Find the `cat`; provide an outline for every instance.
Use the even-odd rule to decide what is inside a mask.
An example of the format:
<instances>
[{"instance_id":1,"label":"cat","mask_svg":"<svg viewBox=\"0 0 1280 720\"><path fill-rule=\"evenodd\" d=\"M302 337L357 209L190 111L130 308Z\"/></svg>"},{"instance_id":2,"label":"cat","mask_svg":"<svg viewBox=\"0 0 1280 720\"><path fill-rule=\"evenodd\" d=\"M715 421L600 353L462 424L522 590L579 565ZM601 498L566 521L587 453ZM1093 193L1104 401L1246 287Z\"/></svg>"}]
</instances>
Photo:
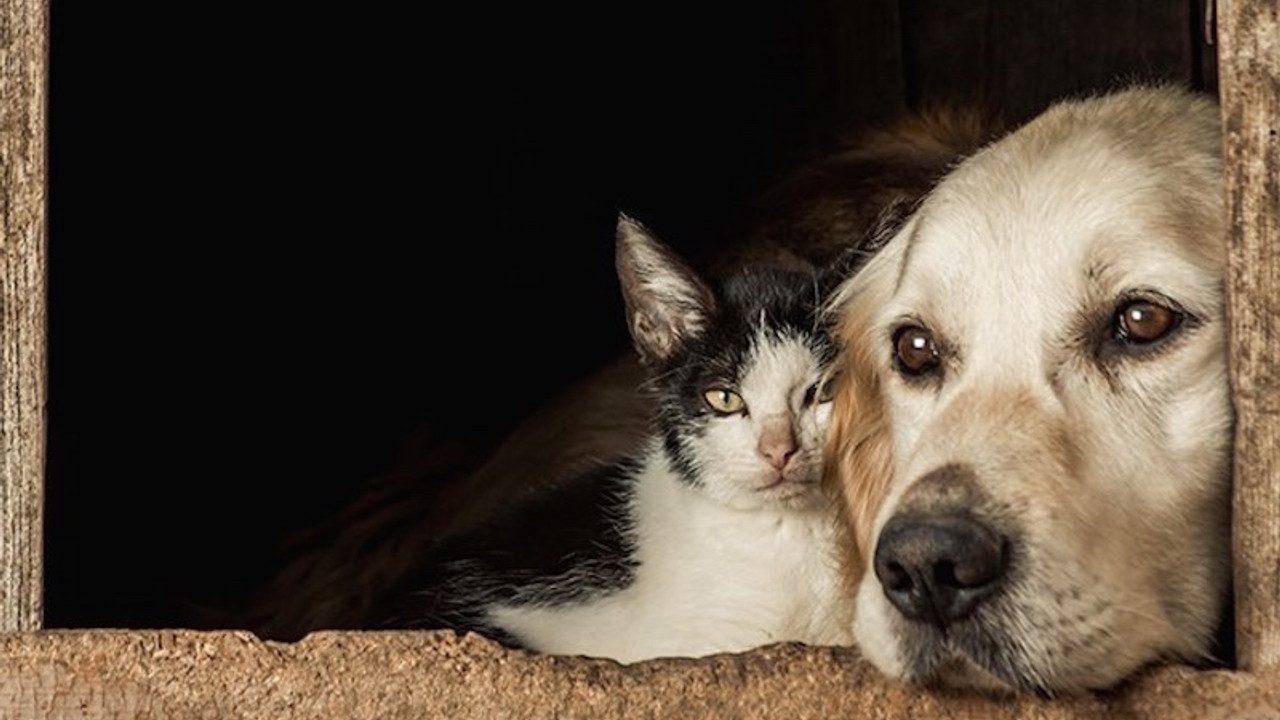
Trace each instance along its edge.
<instances>
[{"instance_id":1,"label":"cat","mask_svg":"<svg viewBox=\"0 0 1280 720\"><path fill-rule=\"evenodd\" d=\"M508 505L521 503L587 471L621 460L643 446L653 411L650 394L635 391L645 373L634 352L628 351L593 373L575 380L495 443L483 436L462 444L431 426L390 471L367 481L355 501L330 518L292 534L269 578L232 611L231 625L249 627L265 638L293 641L318 628L370 628L381 622L379 601L421 563L422 549L474 528ZM910 113L886 125L857 129L769 185L764 192L704 230L702 253L685 259L705 277L721 278L746 265L802 270L830 264L853 248L867 257L951 164L987 141L989 124L970 111Z\"/></svg>"},{"instance_id":2,"label":"cat","mask_svg":"<svg viewBox=\"0 0 1280 720\"><path fill-rule=\"evenodd\" d=\"M695 657L787 641L832 645L850 645L851 615L835 552L841 533L833 503L820 486L822 441L829 409L831 383L824 376L835 349L819 315L826 291L839 279L837 271L740 270L713 288L641 223L620 214L617 228L616 261L633 344L648 374L645 386L654 406L653 427L640 452L578 477L492 518L480 528L445 542L429 561L426 573L397 594L386 627L444 627L481 632L506 644L546 653L608 657L624 663L669 656Z\"/></svg>"}]
</instances>

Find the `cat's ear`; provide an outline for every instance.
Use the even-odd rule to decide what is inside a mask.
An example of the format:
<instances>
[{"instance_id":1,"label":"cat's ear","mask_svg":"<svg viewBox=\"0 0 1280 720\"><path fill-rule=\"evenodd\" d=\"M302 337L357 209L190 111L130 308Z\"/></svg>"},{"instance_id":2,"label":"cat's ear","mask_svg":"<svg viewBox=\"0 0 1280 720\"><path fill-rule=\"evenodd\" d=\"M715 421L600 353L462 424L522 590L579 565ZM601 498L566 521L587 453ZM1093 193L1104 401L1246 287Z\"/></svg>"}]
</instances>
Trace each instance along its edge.
<instances>
[{"instance_id":1,"label":"cat's ear","mask_svg":"<svg viewBox=\"0 0 1280 720\"><path fill-rule=\"evenodd\" d=\"M620 212L617 224L616 247L616 267L626 308L628 328L636 348L645 363L652 365L669 359L685 341L701 332L715 309L713 292L673 250L654 236L644 225Z\"/></svg>"}]
</instances>

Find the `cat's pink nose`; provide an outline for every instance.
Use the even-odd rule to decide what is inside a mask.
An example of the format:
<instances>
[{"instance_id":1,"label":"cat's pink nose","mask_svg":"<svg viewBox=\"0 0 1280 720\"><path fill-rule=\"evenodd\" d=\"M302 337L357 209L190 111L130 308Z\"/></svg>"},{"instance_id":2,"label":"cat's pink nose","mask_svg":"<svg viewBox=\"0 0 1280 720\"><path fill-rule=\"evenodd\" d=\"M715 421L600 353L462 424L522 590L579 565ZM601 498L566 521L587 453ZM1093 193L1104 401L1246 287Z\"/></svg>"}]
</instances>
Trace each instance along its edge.
<instances>
[{"instance_id":1,"label":"cat's pink nose","mask_svg":"<svg viewBox=\"0 0 1280 720\"><path fill-rule=\"evenodd\" d=\"M765 418L759 439L757 449L761 456L765 458L772 467L780 471L784 469L790 459L794 455L798 447L789 417L775 417Z\"/></svg>"}]
</instances>

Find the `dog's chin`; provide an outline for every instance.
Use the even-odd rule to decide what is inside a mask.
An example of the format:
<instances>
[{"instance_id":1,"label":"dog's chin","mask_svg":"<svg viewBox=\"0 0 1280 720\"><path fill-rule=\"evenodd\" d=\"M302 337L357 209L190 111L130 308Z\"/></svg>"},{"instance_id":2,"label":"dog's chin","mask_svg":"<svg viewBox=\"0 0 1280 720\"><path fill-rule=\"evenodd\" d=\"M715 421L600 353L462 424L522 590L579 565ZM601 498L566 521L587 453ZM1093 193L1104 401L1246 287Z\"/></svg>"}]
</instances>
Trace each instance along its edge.
<instances>
[{"instance_id":1,"label":"dog's chin","mask_svg":"<svg viewBox=\"0 0 1280 720\"><path fill-rule=\"evenodd\" d=\"M931 642L920 642L911 658L902 667L902 680L907 684L942 690L956 690L1001 696L1023 694L1049 695L1045 688L1028 686L1005 660L996 658L999 653L983 652L968 652L938 632ZM979 661L980 656L985 662Z\"/></svg>"},{"instance_id":2,"label":"dog's chin","mask_svg":"<svg viewBox=\"0 0 1280 720\"><path fill-rule=\"evenodd\" d=\"M1018 694L1051 697L1075 695L1111 685L1129 670L1116 668L1115 678L1110 676L1106 668L1074 666L1068 656L1065 665L1044 664L1036 661L1040 654L1026 651L1022 640L1009 634L1006 628L989 627L976 620L962 621L944 630L896 617L896 643L899 664L894 675L907 684L939 689L975 691L985 694L1002 695Z\"/></svg>"},{"instance_id":3,"label":"dog's chin","mask_svg":"<svg viewBox=\"0 0 1280 720\"><path fill-rule=\"evenodd\" d=\"M1009 696L1017 694L1018 689L962 654L953 653L950 657L942 661L929 676L918 681L920 684L946 690L974 691L979 693L1000 696Z\"/></svg>"},{"instance_id":4,"label":"dog's chin","mask_svg":"<svg viewBox=\"0 0 1280 720\"><path fill-rule=\"evenodd\" d=\"M1022 683L1006 656L1006 649L994 646L975 646L965 638L974 634L974 628L954 627L944 631L930 625L909 621L895 614L892 624L896 627L891 644L896 650L896 667L888 667L877 659L875 652L867 654L884 671L907 684L939 689L975 691L993 694L1012 694L1020 692L1038 692Z\"/></svg>"}]
</instances>

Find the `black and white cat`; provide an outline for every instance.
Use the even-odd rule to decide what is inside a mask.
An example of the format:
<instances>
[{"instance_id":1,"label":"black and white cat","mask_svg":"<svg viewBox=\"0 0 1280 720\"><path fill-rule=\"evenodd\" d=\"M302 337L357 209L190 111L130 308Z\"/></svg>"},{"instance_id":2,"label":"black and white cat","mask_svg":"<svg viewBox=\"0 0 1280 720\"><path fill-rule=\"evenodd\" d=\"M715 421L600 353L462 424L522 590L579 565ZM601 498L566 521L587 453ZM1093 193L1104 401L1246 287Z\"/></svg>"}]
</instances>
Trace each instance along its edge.
<instances>
[{"instance_id":1,"label":"black and white cat","mask_svg":"<svg viewBox=\"0 0 1280 720\"><path fill-rule=\"evenodd\" d=\"M392 598L389 626L470 629L539 652L607 657L627 663L662 656L700 656L784 641L850 645L851 608L837 562L840 530L833 505L820 486L822 441L830 405L822 380L835 350L819 317L827 283L819 272L741 271L728 277L714 290L640 223L620 215L617 238L617 266L633 341L649 374L646 387L656 407L652 435L638 455L577 478L501 514L477 530L451 540L437 550L425 571Z\"/></svg>"}]
</instances>

